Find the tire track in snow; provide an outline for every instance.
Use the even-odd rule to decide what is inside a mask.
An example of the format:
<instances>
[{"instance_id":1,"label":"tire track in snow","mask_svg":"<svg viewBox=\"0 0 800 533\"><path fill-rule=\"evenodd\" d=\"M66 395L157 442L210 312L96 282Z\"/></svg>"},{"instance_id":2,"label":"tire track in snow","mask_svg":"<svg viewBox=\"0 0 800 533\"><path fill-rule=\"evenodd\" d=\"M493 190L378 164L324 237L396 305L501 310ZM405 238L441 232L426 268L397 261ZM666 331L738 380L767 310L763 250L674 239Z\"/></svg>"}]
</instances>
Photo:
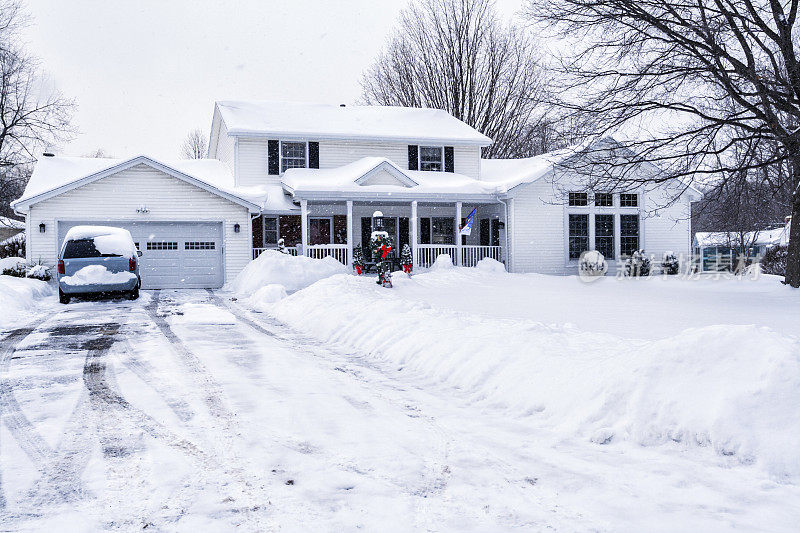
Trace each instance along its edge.
<instances>
[{"instance_id":1,"label":"tire track in snow","mask_svg":"<svg viewBox=\"0 0 800 533\"><path fill-rule=\"evenodd\" d=\"M221 464L226 475L236 480L247 499L244 508L238 510L244 512L247 519L256 522L257 530L265 529L257 513L270 501L258 488L261 483L259 479L249 475L242 465L242 460L234 450L234 437L242 437L235 420L236 415L226 405L223 389L208 369L171 328L165 317L159 314L158 310L162 295L161 291L156 290L145 310L169 343L170 348L178 357L181 362L196 378L205 394L203 399L213 419L217 420L219 425L214 432L206 432L212 437L222 435L220 442L215 443L216 453L222 457ZM181 498L181 491L175 496Z\"/></svg>"},{"instance_id":2,"label":"tire track in snow","mask_svg":"<svg viewBox=\"0 0 800 533\"><path fill-rule=\"evenodd\" d=\"M437 458L425 460L427 471L420 486L414 487L400 486L409 494L415 497L415 506L417 510L415 517L418 526L436 527L436 520L430 516L431 496L444 492L451 474L448 462L451 439L447 431L436 422L435 418L424 413L419 407L409 404L401 398L390 398L370 386L370 392L390 405L400 406L412 418L418 418L429 427L430 431L437 436ZM331 359L325 356L335 352L321 342L296 331L271 317L259 317L260 321L269 322L271 326L279 329L280 333L270 330L249 317L244 310L237 305L222 298L212 290L207 290L212 300L217 306L228 310L240 321L258 332L286 342L303 349L304 353L309 353L327 361ZM382 371L372 363L352 354L347 359L356 358L362 366L383 375ZM334 370L342 371L368 387L370 383L359 374L336 366ZM389 383L383 383L402 395L404 390ZM346 470L364 472L349 465L342 465ZM384 479L397 486L396 480Z\"/></svg>"}]
</instances>

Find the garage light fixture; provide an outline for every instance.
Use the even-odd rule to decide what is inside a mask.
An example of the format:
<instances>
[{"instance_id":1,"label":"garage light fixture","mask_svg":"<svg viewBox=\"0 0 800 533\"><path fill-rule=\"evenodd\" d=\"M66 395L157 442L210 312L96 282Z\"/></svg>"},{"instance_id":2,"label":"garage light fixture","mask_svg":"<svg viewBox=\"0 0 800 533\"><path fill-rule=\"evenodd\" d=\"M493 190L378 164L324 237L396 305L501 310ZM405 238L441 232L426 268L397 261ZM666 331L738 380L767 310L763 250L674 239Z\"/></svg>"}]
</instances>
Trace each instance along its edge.
<instances>
[{"instance_id":1,"label":"garage light fixture","mask_svg":"<svg viewBox=\"0 0 800 533\"><path fill-rule=\"evenodd\" d=\"M234 232L236 233L240 233L240 228L241 230L240 224L236 223L234 226Z\"/></svg>"},{"instance_id":2,"label":"garage light fixture","mask_svg":"<svg viewBox=\"0 0 800 533\"><path fill-rule=\"evenodd\" d=\"M150 212L146 205L143 205L137 208L137 213L145 214Z\"/></svg>"},{"instance_id":3,"label":"garage light fixture","mask_svg":"<svg viewBox=\"0 0 800 533\"><path fill-rule=\"evenodd\" d=\"M39 229L40 233L45 233L46 231L46 227L45 223L40 223L39 225Z\"/></svg>"}]
</instances>

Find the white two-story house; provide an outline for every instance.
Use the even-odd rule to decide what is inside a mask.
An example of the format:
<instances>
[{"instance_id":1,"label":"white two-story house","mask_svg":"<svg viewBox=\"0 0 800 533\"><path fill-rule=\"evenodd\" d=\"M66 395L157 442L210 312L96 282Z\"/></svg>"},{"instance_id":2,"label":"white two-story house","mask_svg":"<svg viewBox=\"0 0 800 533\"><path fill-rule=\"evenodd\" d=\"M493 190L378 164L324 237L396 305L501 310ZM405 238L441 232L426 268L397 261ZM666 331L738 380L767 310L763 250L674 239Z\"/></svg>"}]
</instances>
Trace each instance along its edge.
<instances>
[{"instance_id":1,"label":"white two-story house","mask_svg":"<svg viewBox=\"0 0 800 533\"><path fill-rule=\"evenodd\" d=\"M565 150L524 160L480 160L481 149L492 141L445 112L431 109L228 101L215 103L207 160L164 161L142 155L124 160L49 156L40 158L23 196L12 204L15 210L26 218L27 260L53 264L67 230L76 224L104 224L129 228L142 254L141 269L144 288L221 287L263 250L276 246L281 238L291 252L319 258L329 255L348 265L352 260L354 246L367 243L377 222L392 235L397 250L408 243L417 268L427 267L441 254L448 254L457 265L472 266L487 256L503 262L511 272L575 273L580 252L597 249L612 262L640 248L657 255L667 250L687 254L690 246L689 207L699 194L687 186L667 183L647 190L589 191L578 173L571 173L565 163L581 155L581 149ZM459 228L472 210L477 214L470 236L458 236Z\"/></svg>"}]
</instances>

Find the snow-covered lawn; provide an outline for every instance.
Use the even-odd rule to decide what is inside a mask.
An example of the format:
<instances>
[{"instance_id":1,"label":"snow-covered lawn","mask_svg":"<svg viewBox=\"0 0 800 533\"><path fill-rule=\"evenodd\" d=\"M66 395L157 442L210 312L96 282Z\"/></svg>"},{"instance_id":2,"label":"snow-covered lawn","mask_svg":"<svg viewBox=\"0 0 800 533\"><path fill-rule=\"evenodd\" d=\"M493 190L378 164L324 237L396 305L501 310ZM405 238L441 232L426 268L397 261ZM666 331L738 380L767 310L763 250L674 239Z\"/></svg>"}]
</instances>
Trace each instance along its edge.
<instances>
[{"instance_id":1,"label":"snow-covered lawn","mask_svg":"<svg viewBox=\"0 0 800 533\"><path fill-rule=\"evenodd\" d=\"M605 279L587 286L575 279L500 273L486 269L445 269L405 278L396 274L394 289L379 288L373 278L336 274L301 288L322 276L301 270L281 279L251 271L247 277L272 288L249 300L227 291L144 291L140 301L93 301L61 306L47 299L29 330L5 332L0 353L0 529L18 530L295 531L543 531L795 531L800 519L800 353L796 331L799 294L766 277L757 282Z\"/></svg>"}]
</instances>

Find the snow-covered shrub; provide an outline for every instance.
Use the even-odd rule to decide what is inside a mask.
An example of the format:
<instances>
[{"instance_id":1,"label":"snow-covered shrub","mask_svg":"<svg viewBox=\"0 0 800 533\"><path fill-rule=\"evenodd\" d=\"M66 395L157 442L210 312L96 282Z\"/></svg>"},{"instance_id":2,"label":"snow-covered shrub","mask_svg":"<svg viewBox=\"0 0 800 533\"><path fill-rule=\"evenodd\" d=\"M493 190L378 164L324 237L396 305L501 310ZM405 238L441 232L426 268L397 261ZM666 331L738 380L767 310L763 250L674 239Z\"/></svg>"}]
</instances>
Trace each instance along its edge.
<instances>
[{"instance_id":1,"label":"snow-covered shrub","mask_svg":"<svg viewBox=\"0 0 800 533\"><path fill-rule=\"evenodd\" d=\"M634 277L645 276L649 276L651 269L651 259L647 256L645 254L644 250L639 250L634 252L625 262L625 275Z\"/></svg>"},{"instance_id":2,"label":"snow-covered shrub","mask_svg":"<svg viewBox=\"0 0 800 533\"><path fill-rule=\"evenodd\" d=\"M661 264L662 273L669 275L677 275L680 270L680 264L677 256L673 252L669 251L664 253Z\"/></svg>"},{"instance_id":3,"label":"snow-covered shrub","mask_svg":"<svg viewBox=\"0 0 800 533\"><path fill-rule=\"evenodd\" d=\"M608 269L608 266L603 255L597 251L584 251L579 258L579 275L582 277L597 277L605 275Z\"/></svg>"},{"instance_id":4,"label":"snow-covered shrub","mask_svg":"<svg viewBox=\"0 0 800 533\"><path fill-rule=\"evenodd\" d=\"M4 275L15 277L22 278L26 277L27 267L24 262L20 262L14 265L4 267L1 273Z\"/></svg>"},{"instance_id":5,"label":"snow-covered shrub","mask_svg":"<svg viewBox=\"0 0 800 533\"><path fill-rule=\"evenodd\" d=\"M776 246L769 249L765 254L760 263L761 265L761 272L765 274L771 274L785 277L788 253L788 247L784 246Z\"/></svg>"},{"instance_id":6,"label":"snow-covered shrub","mask_svg":"<svg viewBox=\"0 0 800 533\"><path fill-rule=\"evenodd\" d=\"M404 244L401 253L401 264L404 266L411 266L413 262L412 253L410 246L408 244Z\"/></svg>"},{"instance_id":7,"label":"snow-covered shrub","mask_svg":"<svg viewBox=\"0 0 800 533\"><path fill-rule=\"evenodd\" d=\"M453 268L453 262L451 256L448 254L439 254L430 268L430 269L435 271L438 270L447 270Z\"/></svg>"},{"instance_id":8,"label":"snow-covered shrub","mask_svg":"<svg viewBox=\"0 0 800 533\"><path fill-rule=\"evenodd\" d=\"M285 241L283 238L279 238L277 242L277 246L276 250L281 253L288 254L288 252L285 245Z\"/></svg>"},{"instance_id":9,"label":"snow-covered shrub","mask_svg":"<svg viewBox=\"0 0 800 533\"><path fill-rule=\"evenodd\" d=\"M476 268L481 271L489 273L506 273L505 265L497 260L487 257L482 259L476 264Z\"/></svg>"},{"instance_id":10,"label":"snow-covered shrub","mask_svg":"<svg viewBox=\"0 0 800 533\"><path fill-rule=\"evenodd\" d=\"M32 266L27 270L26 277L43 281L49 281L51 278L50 269L42 264L37 264Z\"/></svg>"},{"instance_id":11,"label":"snow-covered shrub","mask_svg":"<svg viewBox=\"0 0 800 533\"><path fill-rule=\"evenodd\" d=\"M361 245L356 245L353 249L353 266L358 266L363 267L364 263L363 250Z\"/></svg>"},{"instance_id":12,"label":"snow-covered shrub","mask_svg":"<svg viewBox=\"0 0 800 533\"><path fill-rule=\"evenodd\" d=\"M9 238L0 243L0 258L17 257L24 257L26 254L26 242L25 233L23 232Z\"/></svg>"}]
</instances>

